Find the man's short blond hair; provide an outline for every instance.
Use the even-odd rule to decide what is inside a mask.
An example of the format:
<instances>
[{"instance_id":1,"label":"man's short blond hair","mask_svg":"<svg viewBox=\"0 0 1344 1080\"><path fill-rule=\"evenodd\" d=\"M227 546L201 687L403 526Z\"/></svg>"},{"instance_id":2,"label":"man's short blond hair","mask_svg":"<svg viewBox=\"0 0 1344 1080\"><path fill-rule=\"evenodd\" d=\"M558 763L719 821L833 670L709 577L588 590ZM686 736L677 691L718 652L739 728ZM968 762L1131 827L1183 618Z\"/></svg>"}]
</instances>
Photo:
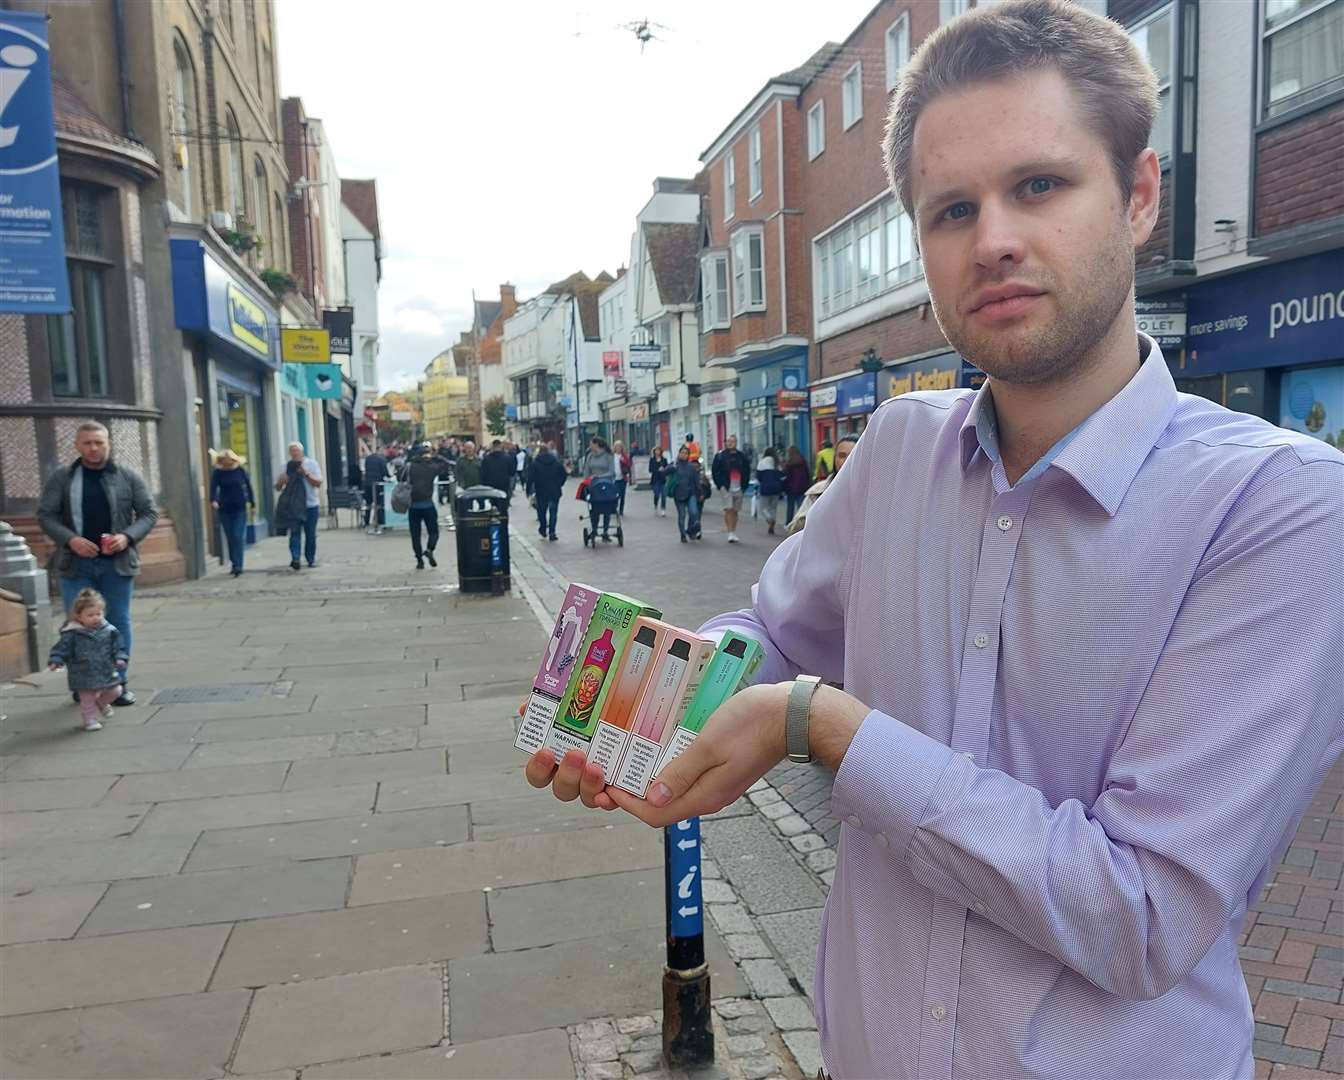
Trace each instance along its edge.
<instances>
[{"instance_id":1,"label":"man's short blond hair","mask_svg":"<svg viewBox=\"0 0 1344 1080\"><path fill-rule=\"evenodd\" d=\"M90 420L80 424L76 431L76 440L81 434L92 432L100 433L105 436L110 436L108 429L105 425L98 421Z\"/></svg>"},{"instance_id":2,"label":"man's short blond hair","mask_svg":"<svg viewBox=\"0 0 1344 1080\"><path fill-rule=\"evenodd\" d=\"M923 109L938 96L964 86L1045 69L1056 69L1074 90L1085 123L1104 143L1126 203L1131 193L1136 158L1147 147L1158 105L1158 84L1154 72L1121 26L1068 0L1006 0L1002 4L973 10L944 25L927 38L904 69L888 116L883 149L888 181L912 217L912 149L916 123Z\"/></svg>"}]
</instances>

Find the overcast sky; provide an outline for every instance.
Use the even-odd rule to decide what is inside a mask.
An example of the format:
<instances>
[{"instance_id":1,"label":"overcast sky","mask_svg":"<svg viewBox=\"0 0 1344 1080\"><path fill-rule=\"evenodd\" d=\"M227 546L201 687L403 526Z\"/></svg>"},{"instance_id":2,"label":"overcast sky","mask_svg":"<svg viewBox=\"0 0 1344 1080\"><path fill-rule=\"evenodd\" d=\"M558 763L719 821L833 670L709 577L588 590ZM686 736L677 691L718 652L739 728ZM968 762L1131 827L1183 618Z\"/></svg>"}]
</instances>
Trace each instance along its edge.
<instances>
[{"instance_id":1,"label":"overcast sky","mask_svg":"<svg viewBox=\"0 0 1344 1080\"><path fill-rule=\"evenodd\" d=\"M733 0L666 0L645 4L556 0L277 0L281 93L302 98L309 115L322 119L343 177L377 179L385 255L380 299L382 388L411 383L430 359L469 328L471 296L497 299L500 282L512 281L523 299L578 269L592 276L626 263L634 216L648 198L654 176L693 176L700 154L770 77L802 64L826 40L843 40L876 0L828 0L823 4L764 5ZM662 25L642 52L634 34L620 25L645 18Z\"/></svg>"}]
</instances>

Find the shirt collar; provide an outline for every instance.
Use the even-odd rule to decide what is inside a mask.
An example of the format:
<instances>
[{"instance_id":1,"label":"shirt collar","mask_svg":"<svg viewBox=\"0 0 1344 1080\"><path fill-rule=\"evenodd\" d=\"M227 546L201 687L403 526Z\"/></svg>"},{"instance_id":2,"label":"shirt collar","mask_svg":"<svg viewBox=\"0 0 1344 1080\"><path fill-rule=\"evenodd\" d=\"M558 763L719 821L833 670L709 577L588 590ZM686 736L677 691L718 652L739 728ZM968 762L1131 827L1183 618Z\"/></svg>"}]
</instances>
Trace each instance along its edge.
<instances>
[{"instance_id":1,"label":"shirt collar","mask_svg":"<svg viewBox=\"0 0 1344 1080\"><path fill-rule=\"evenodd\" d=\"M1055 448L1052 465L1070 476L1113 518L1138 472L1172 417L1178 401L1174 381L1158 345L1143 333L1138 334L1142 362L1138 372L1120 392L1079 426L1064 446ZM977 393L959 430L962 472L968 470L978 449L992 460L998 459L997 432L990 384L988 380Z\"/></svg>"}]
</instances>

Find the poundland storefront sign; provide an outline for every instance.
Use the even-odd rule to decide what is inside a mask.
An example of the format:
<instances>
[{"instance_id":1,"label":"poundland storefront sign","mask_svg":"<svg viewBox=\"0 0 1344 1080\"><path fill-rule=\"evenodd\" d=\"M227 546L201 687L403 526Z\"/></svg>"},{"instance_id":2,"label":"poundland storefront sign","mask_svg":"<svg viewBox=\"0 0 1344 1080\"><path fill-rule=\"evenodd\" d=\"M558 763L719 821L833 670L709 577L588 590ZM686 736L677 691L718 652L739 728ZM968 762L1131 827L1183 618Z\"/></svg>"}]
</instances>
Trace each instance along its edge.
<instances>
[{"instance_id":1,"label":"poundland storefront sign","mask_svg":"<svg viewBox=\"0 0 1344 1080\"><path fill-rule=\"evenodd\" d=\"M1188 290L1188 358L1180 374L1186 377L1239 370L1309 364L1344 357L1344 250L1337 250L1238 273Z\"/></svg>"}]
</instances>

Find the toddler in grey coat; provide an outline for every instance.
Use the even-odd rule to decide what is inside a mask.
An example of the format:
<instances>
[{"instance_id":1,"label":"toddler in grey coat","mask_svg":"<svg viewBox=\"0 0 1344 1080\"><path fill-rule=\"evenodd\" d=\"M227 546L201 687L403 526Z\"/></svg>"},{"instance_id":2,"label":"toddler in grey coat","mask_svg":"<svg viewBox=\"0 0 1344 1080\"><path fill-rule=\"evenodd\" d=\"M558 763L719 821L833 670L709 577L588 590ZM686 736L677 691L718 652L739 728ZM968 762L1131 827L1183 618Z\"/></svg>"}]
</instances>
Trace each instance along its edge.
<instances>
[{"instance_id":1,"label":"toddler in grey coat","mask_svg":"<svg viewBox=\"0 0 1344 1080\"><path fill-rule=\"evenodd\" d=\"M112 715L111 703L122 692L121 673L127 665L128 655L117 628L105 620L105 599L95 590L87 587L79 593L49 657L49 670L67 669L69 688L78 695L84 730L95 731L100 729L99 713L108 718Z\"/></svg>"}]
</instances>

